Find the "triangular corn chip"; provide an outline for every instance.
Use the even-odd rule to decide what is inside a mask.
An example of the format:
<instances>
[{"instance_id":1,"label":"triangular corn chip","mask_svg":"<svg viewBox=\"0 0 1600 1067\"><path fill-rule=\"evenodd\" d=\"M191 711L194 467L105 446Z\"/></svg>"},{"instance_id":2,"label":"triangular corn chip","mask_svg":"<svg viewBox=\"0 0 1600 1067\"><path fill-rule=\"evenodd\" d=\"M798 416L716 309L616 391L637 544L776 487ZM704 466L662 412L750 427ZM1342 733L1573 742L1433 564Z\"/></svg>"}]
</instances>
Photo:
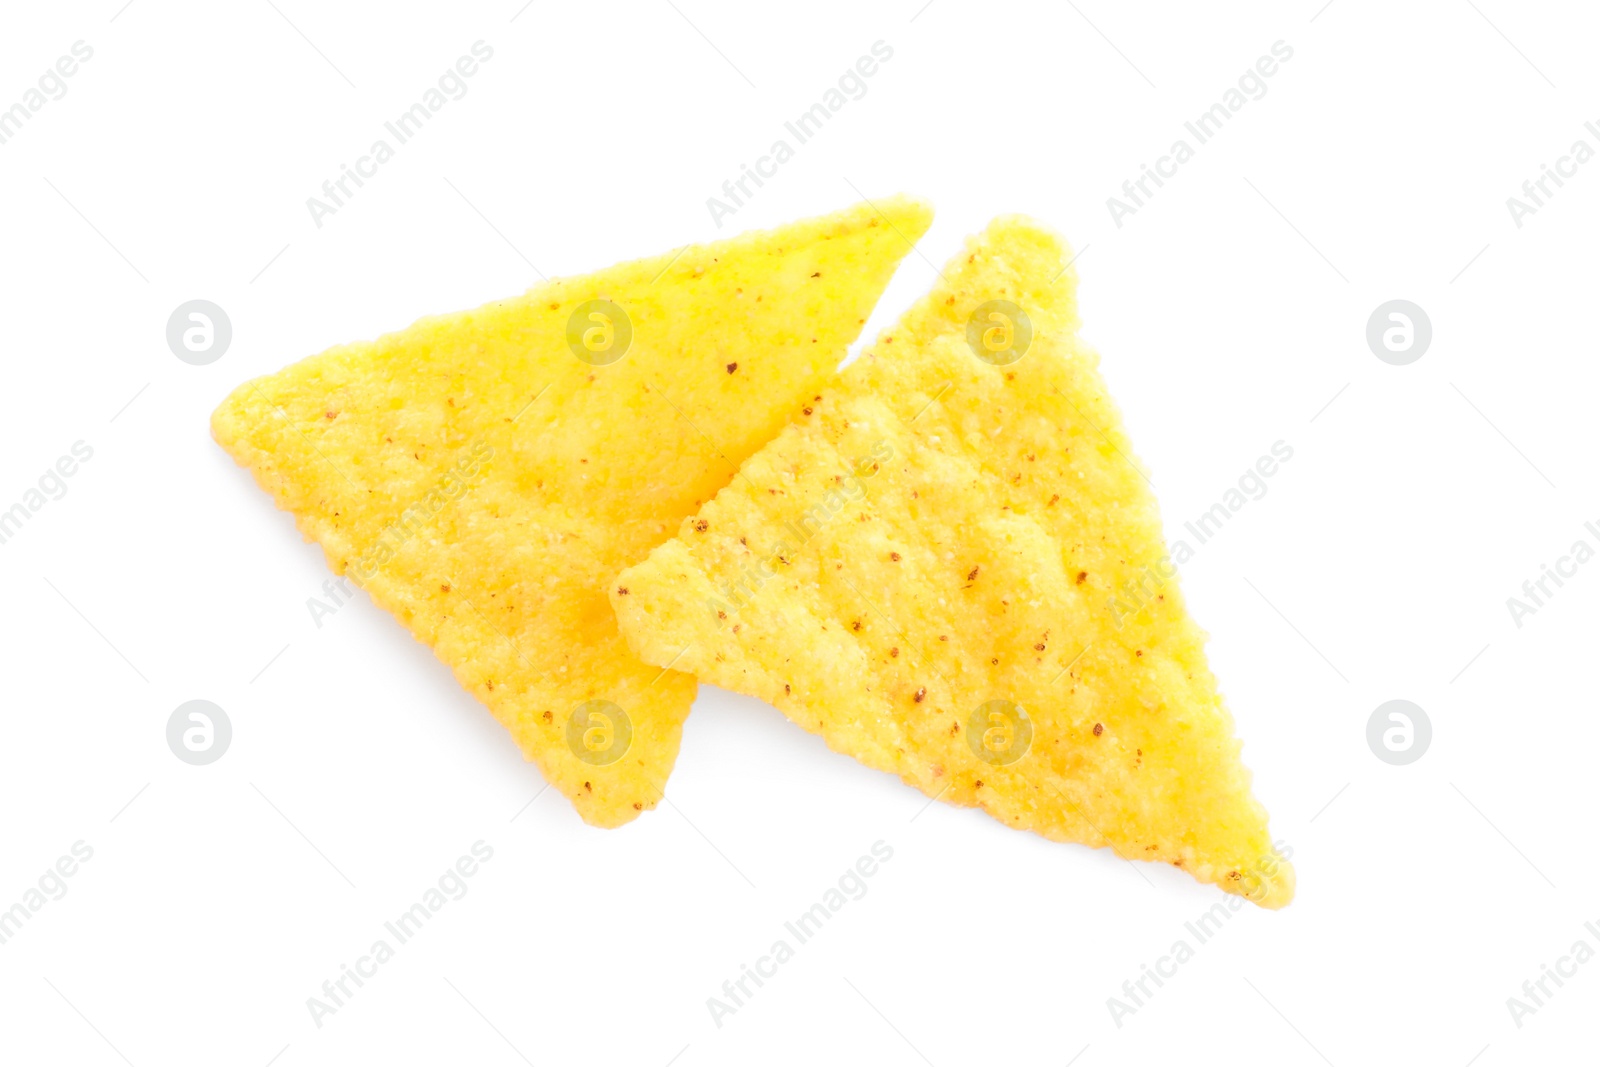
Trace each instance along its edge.
<instances>
[{"instance_id":1,"label":"triangular corn chip","mask_svg":"<svg viewBox=\"0 0 1600 1067\"><path fill-rule=\"evenodd\" d=\"M213 435L325 551L330 564L401 620L511 732L524 752L592 825L617 826L655 806L675 759L696 684L692 676L644 664L623 643L605 596L610 577L643 555L734 476L738 465L778 431L837 366L932 213L922 202L900 198L537 286L524 295L415 324L371 343L340 346L237 389L213 415Z\"/></svg>"},{"instance_id":2,"label":"triangular corn chip","mask_svg":"<svg viewBox=\"0 0 1600 1067\"><path fill-rule=\"evenodd\" d=\"M1008 826L1179 866L1201 880L1276 908L1293 896L1293 871L1274 849L1203 649L1204 635L1187 614L1163 545L1157 507L1097 369L1098 357L1076 337L1075 283L1060 239L1023 218L999 219L944 270L942 282L811 404L670 540L614 581L611 596L625 637L648 663L675 663L707 682L767 700L829 745L951 804L979 807Z\"/></svg>"}]
</instances>

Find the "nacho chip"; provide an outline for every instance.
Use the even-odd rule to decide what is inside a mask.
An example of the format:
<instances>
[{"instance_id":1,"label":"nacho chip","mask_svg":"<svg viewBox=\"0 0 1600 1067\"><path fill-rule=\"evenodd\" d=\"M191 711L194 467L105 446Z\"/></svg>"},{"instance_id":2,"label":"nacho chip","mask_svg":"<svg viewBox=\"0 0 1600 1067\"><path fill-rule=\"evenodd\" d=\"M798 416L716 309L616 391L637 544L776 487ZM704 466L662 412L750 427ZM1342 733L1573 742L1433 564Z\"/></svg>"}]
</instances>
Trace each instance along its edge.
<instances>
[{"instance_id":1,"label":"nacho chip","mask_svg":"<svg viewBox=\"0 0 1600 1067\"><path fill-rule=\"evenodd\" d=\"M692 676L643 664L624 645L606 601L606 584L735 476L737 465L776 433L839 364L904 254L927 227L931 210L919 201L897 199L538 286L522 296L418 323L373 342L338 347L237 389L213 414L213 435L324 550L334 571L348 575L435 652L510 731L524 752L593 825L616 826L655 806L675 759L696 684Z\"/></svg>"},{"instance_id":2,"label":"nacho chip","mask_svg":"<svg viewBox=\"0 0 1600 1067\"><path fill-rule=\"evenodd\" d=\"M646 661L689 669L704 681L765 699L833 747L951 804L979 807L1009 826L1181 867L1196 878L1277 908L1293 896L1293 871L1274 849L1203 649L1204 636L1184 608L1150 488L1135 462L1092 352L1076 335L1075 283L1060 239L1025 219L999 219L946 268L943 282L843 373L676 535L614 581L611 598L625 636Z\"/></svg>"}]
</instances>

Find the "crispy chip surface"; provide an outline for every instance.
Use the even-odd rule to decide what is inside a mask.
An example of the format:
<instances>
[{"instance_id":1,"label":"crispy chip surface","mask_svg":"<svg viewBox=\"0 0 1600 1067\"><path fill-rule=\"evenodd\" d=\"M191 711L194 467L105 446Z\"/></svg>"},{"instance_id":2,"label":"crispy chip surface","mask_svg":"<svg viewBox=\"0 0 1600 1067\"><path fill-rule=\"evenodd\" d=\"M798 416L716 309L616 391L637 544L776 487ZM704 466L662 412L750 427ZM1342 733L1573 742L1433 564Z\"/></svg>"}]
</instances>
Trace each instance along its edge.
<instances>
[{"instance_id":1,"label":"crispy chip surface","mask_svg":"<svg viewBox=\"0 0 1600 1067\"><path fill-rule=\"evenodd\" d=\"M1126 858L1166 862L1271 908L1289 902L1294 872L1275 850L1203 650L1204 634L1188 616L1162 542L1158 511L1098 371L1098 357L1076 337L1075 281L1059 238L1022 218L999 219L944 270L944 280L813 402L671 539L612 583L612 602L626 638L648 663L673 663L708 682L765 699L833 747L951 804L979 807L1009 826L1112 850Z\"/></svg>"},{"instance_id":2,"label":"crispy chip surface","mask_svg":"<svg viewBox=\"0 0 1600 1067\"><path fill-rule=\"evenodd\" d=\"M672 767L696 685L692 676L641 663L622 642L606 599L607 583L728 482L742 461L779 431L842 360L898 264L931 220L925 203L900 198L541 285L521 296L419 323L370 343L341 346L240 387L214 412L212 434L324 551L334 571L348 575L445 662L591 824L615 827L654 807Z\"/></svg>"}]
</instances>

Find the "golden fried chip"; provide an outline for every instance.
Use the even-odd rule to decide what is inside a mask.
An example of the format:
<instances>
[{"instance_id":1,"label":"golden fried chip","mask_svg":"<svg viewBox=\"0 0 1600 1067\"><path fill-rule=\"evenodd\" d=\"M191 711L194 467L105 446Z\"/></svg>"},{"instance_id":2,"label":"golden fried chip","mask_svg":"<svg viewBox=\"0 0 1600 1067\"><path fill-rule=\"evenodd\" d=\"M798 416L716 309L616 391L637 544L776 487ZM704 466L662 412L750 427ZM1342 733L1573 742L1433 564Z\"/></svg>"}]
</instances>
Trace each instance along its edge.
<instances>
[{"instance_id":1,"label":"golden fried chip","mask_svg":"<svg viewBox=\"0 0 1600 1067\"><path fill-rule=\"evenodd\" d=\"M674 762L696 684L692 676L643 664L622 643L605 586L732 478L739 463L773 436L837 366L902 258L931 220L926 204L901 198L538 286L522 296L431 319L370 343L340 346L237 389L213 415L213 435L325 551L330 564L402 621L511 732L522 749L593 825L618 826L655 805Z\"/></svg>"},{"instance_id":2,"label":"golden fried chip","mask_svg":"<svg viewBox=\"0 0 1600 1067\"><path fill-rule=\"evenodd\" d=\"M689 669L704 681L765 699L833 747L951 804L980 807L1008 826L1115 851L1125 858L1166 862L1271 908L1293 896L1293 871L1275 850L1203 650L1204 635L1187 614L1163 546L1157 507L1098 372L1098 358L1076 335L1075 283L1060 239L1023 218L997 220L945 269L943 281L845 372L671 539L614 582L612 601L625 636L646 661Z\"/></svg>"}]
</instances>

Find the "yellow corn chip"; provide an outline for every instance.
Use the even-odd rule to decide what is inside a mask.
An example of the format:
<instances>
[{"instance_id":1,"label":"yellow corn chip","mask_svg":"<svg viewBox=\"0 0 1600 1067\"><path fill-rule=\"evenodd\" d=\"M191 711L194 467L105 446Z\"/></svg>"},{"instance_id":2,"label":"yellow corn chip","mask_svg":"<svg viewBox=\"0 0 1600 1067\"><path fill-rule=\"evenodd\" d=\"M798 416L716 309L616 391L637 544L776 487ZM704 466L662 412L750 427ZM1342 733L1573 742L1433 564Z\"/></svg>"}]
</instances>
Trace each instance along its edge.
<instances>
[{"instance_id":1,"label":"yellow corn chip","mask_svg":"<svg viewBox=\"0 0 1600 1067\"><path fill-rule=\"evenodd\" d=\"M1275 850L1203 650L1204 634L1188 616L1162 542L1158 510L1098 372L1098 358L1076 336L1075 284L1060 239L1023 218L997 220L944 270L944 281L843 373L678 533L614 582L611 599L625 636L647 662L677 664L710 683L767 700L833 747L953 805L980 807L1009 826L1116 851L1125 858L1168 862L1270 908L1289 902L1294 872Z\"/></svg>"},{"instance_id":2,"label":"yellow corn chip","mask_svg":"<svg viewBox=\"0 0 1600 1067\"><path fill-rule=\"evenodd\" d=\"M593 825L618 826L656 803L674 762L696 684L692 676L643 664L624 645L605 597L608 580L658 542L734 476L738 465L777 432L837 366L902 258L931 220L925 203L899 198L535 287L525 295L415 324L371 343L340 346L237 389L213 414L213 435L325 551L330 564L402 621L511 732L522 749Z\"/></svg>"}]
</instances>

